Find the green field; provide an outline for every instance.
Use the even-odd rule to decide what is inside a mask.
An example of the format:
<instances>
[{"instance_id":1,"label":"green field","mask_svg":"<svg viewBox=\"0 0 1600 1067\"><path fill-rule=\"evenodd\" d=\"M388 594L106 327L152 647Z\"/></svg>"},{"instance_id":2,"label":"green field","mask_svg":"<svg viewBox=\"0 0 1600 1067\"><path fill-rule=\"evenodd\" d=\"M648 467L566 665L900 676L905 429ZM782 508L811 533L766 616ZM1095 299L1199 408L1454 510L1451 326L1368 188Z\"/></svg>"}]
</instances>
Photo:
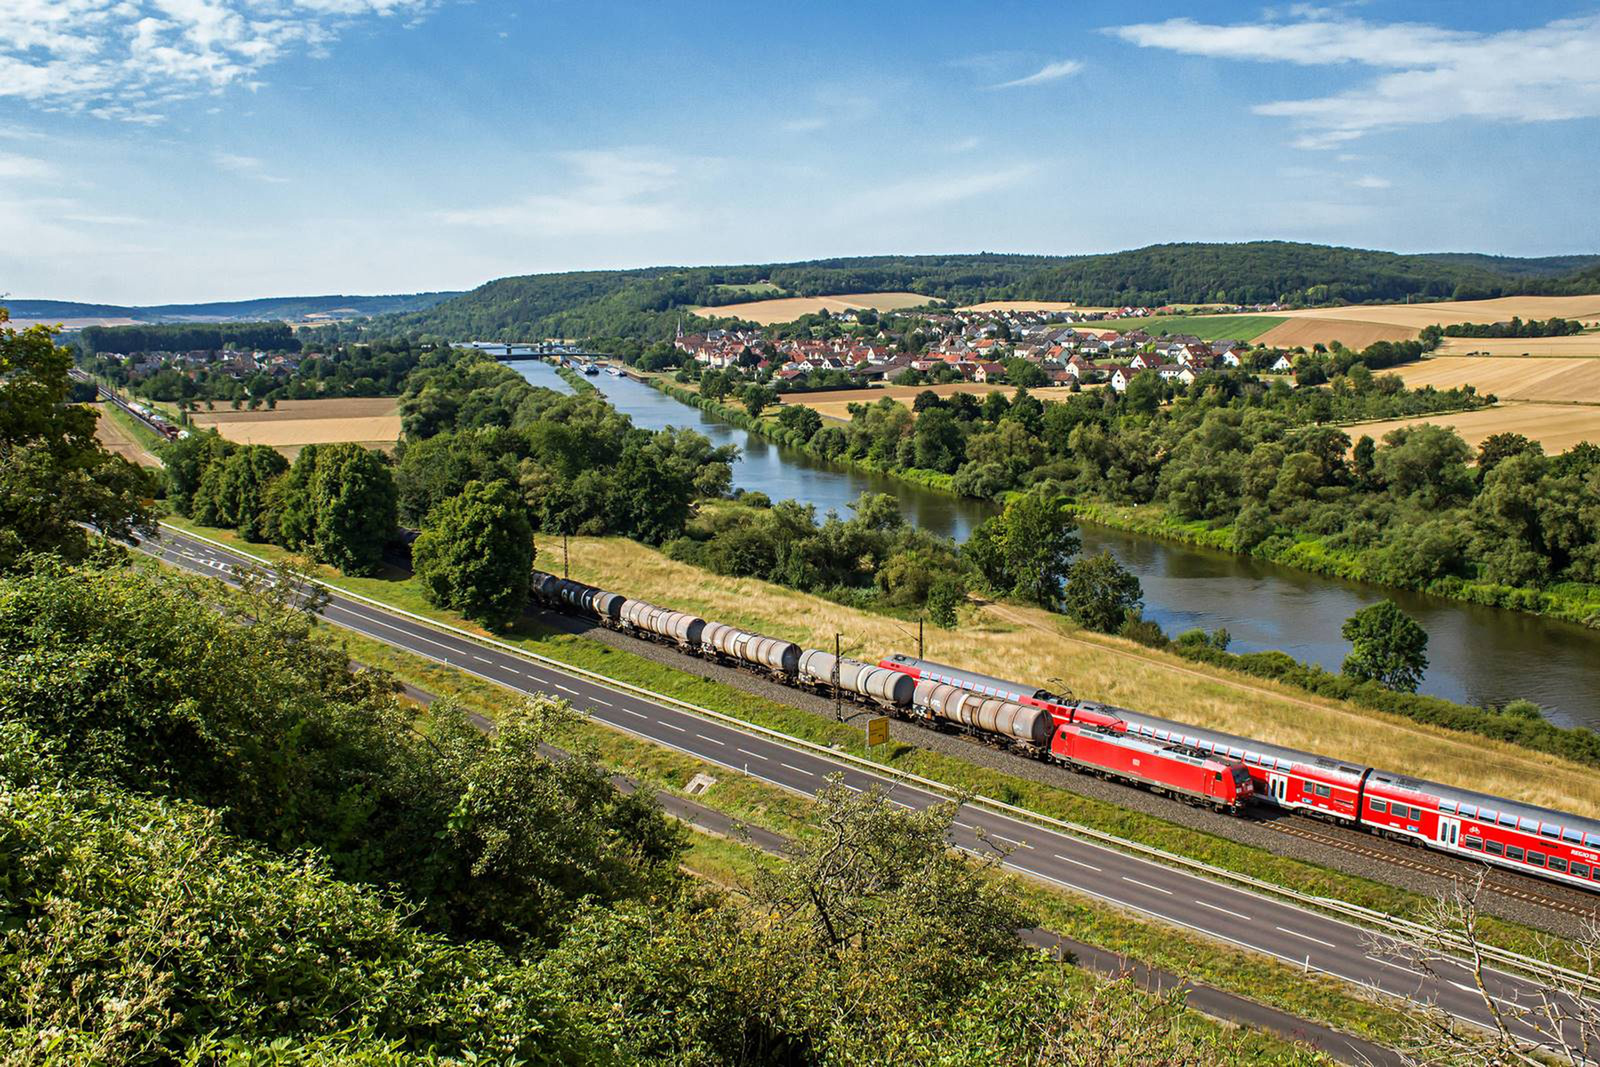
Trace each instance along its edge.
<instances>
[{"instance_id":1,"label":"green field","mask_svg":"<svg viewBox=\"0 0 1600 1067\"><path fill-rule=\"evenodd\" d=\"M1243 341L1250 341L1285 321L1282 316L1260 315L1226 315L1204 316L1170 315L1118 320L1097 321L1083 324L1083 328L1093 331L1105 330L1130 331L1139 329L1157 337L1163 333L1192 334L1206 341L1229 339Z\"/></svg>"}]
</instances>

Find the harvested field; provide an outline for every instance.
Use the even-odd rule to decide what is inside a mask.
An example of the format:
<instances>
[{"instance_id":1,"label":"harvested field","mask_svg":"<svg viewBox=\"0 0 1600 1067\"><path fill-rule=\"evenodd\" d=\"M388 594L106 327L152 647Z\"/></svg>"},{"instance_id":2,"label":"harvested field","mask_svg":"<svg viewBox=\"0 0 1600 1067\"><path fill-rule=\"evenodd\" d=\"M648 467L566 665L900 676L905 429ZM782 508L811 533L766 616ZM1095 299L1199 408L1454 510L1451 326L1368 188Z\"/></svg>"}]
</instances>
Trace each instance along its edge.
<instances>
[{"instance_id":1,"label":"harvested field","mask_svg":"<svg viewBox=\"0 0 1600 1067\"><path fill-rule=\"evenodd\" d=\"M824 310L835 313L868 308L884 311L920 306L929 303L933 298L920 294L901 292L846 294L815 297L793 297L714 306L689 308L692 314L710 316L732 316L766 325L789 322L802 316Z\"/></svg>"},{"instance_id":2,"label":"harvested field","mask_svg":"<svg viewBox=\"0 0 1600 1067\"><path fill-rule=\"evenodd\" d=\"M1448 325L1456 323L1489 323L1519 317L1525 320L1558 317L1593 322L1600 318L1600 295L1554 297L1538 296L1517 296L1475 301L1454 301L1418 304L1386 305L1356 305L1328 308L1305 309L1281 312L1284 316L1307 319L1334 319L1405 327L1415 331L1432 324Z\"/></svg>"},{"instance_id":3,"label":"harvested field","mask_svg":"<svg viewBox=\"0 0 1600 1067\"><path fill-rule=\"evenodd\" d=\"M995 672L1024 680L1062 679L1078 696L1132 707L1290 747L1323 752L1589 816L1600 814L1600 777L1589 768L1480 737L1454 733L1331 700L1297 694L1277 684L1233 675L1120 639L1081 631L1062 617L1033 608L993 605L963 608L963 624L958 630L927 629L927 656L970 669ZM570 576L658 603L817 647L832 647L834 633L846 633L848 654L867 659L909 647L904 623L754 579L722 577L667 559L663 553L624 539L575 537L570 540ZM540 536L539 556L547 561L561 558L561 540Z\"/></svg>"},{"instance_id":4,"label":"harvested field","mask_svg":"<svg viewBox=\"0 0 1600 1067\"><path fill-rule=\"evenodd\" d=\"M1470 412L1448 413L1347 426L1345 430L1353 439L1368 434L1377 441L1392 430L1405 426L1427 423L1454 428L1475 450L1490 434L1514 432L1539 442L1547 454L1558 454L1586 441L1600 445L1600 406L1512 402Z\"/></svg>"},{"instance_id":5,"label":"harvested field","mask_svg":"<svg viewBox=\"0 0 1600 1067\"><path fill-rule=\"evenodd\" d=\"M1524 359L1446 356L1432 358L1384 371L1398 375L1411 387L1433 386L1443 390L1470 383L1481 393L1491 393L1503 400L1546 401L1561 403L1600 404L1600 360L1584 358L1558 358Z\"/></svg>"},{"instance_id":6,"label":"harvested field","mask_svg":"<svg viewBox=\"0 0 1600 1067\"><path fill-rule=\"evenodd\" d=\"M995 312L1002 311L1025 312L1106 312L1119 309L1094 306L1082 306L1071 302L1051 301L1000 300L980 303L963 307L957 310L976 312Z\"/></svg>"},{"instance_id":7,"label":"harvested field","mask_svg":"<svg viewBox=\"0 0 1600 1067\"><path fill-rule=\"evenodd\" d=\"M1589 358L1600 357L1600 331L1570 336L1539 338L1444 338L1434 354L1459 356L1474 355L1508 358L1527 357L1566 357Z\"/></svg>"},{"instance_id":8,"label":"harvested field","mask_svg":"<svg viewBox=\"0 0 1600 1067\"><path fill-rule=\"evenodd\" d=\"M1256 343L1282 348L1304 347L1308 349L1319 342L1326 345L1336 341L1353 350L1359 350L1379 341L1399 341L1415 339L1419 331L1415 328L1390 324L1337 318L1289 318L1255 338Z\"/></svg>"},{"instance_id":9,"label":"harvested field","mask_svg":"<svg viewBox=\"0 0 1600 1067\"><path fill-rule=\"evenodd\" d=\"M400 421L395 398L351 398L322 400L292 400L280 402L274 410L227 410L205 411L194 414L191 420L198 426L214 428L228 439L244 444L266 444L293 456L303 445L339 442L356 442L372 446L392 446L400 435Z\"/></svg>"},{"instance_id":10,"label":"harvested field","mask_svg":"<svg viewBox=\"0 0 1600 1067\"><path fill-rule=\"evenodd\" d=\"M1084 332L1099 333L1113 331L1122 333L1140 330L1153 336L1168 334L1189 334L1206 341L1225 340L1251 341L1282 323L1282 317L1270 315L1159 315L1134 318L1105 320L1079 324L1075 327Z\"/></svg>"},{"instance_id":11,"label":"harvested field","mask_svg":"<svg viewBox=\"0 0 1600 1067\"><path fill-rule=\"evenodd\" d=\"M107 449L137 465L155 468L163 466L162 462L129 432L126 428L107 413L105 402L90 405L98 414L95 436Z\"/></svg>"},{"instance_id":12,"label":"harvested field","mask_svg":"<svg viewBox=\"0 0 1600 1067\"><path fill-rule=\"evenodd\" d=\"M1009 397L1015 393L1015 387L1007 385L959 382L932 386L888 386L810 393L792 393L783 395L780 401L784 404L809 407L826 417L849 421L848 406L853 403L874 403L886 397L892 398L909 407L916 396L927 390L943 396L966 392L982 397L990 392L1001 391ZM1071 392L1067 387L1051 387L1029 390L1030 394L1042 400L1064 400Z\"/></svg>"}]
</instances>

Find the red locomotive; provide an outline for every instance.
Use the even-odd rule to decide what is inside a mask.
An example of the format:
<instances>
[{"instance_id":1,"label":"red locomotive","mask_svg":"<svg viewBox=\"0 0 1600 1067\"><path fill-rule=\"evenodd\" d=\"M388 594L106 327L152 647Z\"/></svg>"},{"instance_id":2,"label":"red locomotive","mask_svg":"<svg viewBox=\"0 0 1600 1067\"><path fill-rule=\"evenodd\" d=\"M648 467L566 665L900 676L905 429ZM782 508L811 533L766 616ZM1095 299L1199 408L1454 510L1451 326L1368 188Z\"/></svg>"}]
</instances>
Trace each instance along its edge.
<instances>
[{"instance_id":1,"label":"red locomotive","mask_svg":"<svg viewBox=\"0 0 1600 1067\"><path fill-rule=\"evenodd\" d=\"M1209 805L1219 810L1239 814L1254 792L1252 778L1240 762L1221 759L1181 744L1156 742L1097 726L1070 723L1059 726L1051 746L1051 756L1061 763L1137 783L1156 792L1169 794L1193 803Z\"/></svg>"}]
</instances>

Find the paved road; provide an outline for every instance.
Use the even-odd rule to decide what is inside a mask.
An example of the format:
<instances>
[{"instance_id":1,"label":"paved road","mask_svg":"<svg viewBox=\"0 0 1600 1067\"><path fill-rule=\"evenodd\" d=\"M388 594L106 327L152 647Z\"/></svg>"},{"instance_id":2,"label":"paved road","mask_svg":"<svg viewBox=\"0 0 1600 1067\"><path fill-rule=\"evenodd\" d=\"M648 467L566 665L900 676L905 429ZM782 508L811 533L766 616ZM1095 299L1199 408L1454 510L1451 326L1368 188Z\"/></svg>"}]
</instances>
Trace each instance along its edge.
<instances>
[{"instance_id":1,"label":"paved road","mask_svg":"<svg viewBox=\"0 0 1600 1067\"><path fill-rule=\"evenodd\" d=\"M1491 1020L1467 970L1452 965L1431 976L1385 954L1371 932L1350 923L1048 829L1018 818L969 806L958 812L951 839L957 846L976 853L1010 849L1002 863L1012 870L1288 963L1413 1002L1435 1005L1459 1019L1485 1026ZM791 746L673 706L648 700L333 593L323 616L332 623L512 689L557 695L596 719L649 740L809 796L836 774L851 789L883 788L892 802L914 810L946 799L808 749ZM168 529L163 536L140 547L174 565L224 578L239 557ZM1538 985L1518 976L1489 971L1486 986L1504 1004L1537 1003Z\"/></svg>"}]
</instances>

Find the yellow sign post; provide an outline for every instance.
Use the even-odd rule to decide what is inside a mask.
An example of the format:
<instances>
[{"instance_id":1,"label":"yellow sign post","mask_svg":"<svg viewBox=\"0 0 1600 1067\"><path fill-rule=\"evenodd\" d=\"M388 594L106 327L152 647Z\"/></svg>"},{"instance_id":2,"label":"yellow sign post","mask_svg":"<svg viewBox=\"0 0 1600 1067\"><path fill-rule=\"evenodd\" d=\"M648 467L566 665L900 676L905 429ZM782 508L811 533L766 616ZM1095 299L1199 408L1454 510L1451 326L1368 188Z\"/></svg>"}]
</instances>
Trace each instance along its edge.
<instances>
[{"instance_id":1,"label":"yellow sign post","mask_svg":"<svg viewBox=\"0 0 1600 1067\"><path fill-rule=\"evenodd\" d=\"M868 720L866 727L867 744L869 747L881 744L886 744L889 740L889 718L885 716L879 716Z\"/></svg>"}]
</instances>

